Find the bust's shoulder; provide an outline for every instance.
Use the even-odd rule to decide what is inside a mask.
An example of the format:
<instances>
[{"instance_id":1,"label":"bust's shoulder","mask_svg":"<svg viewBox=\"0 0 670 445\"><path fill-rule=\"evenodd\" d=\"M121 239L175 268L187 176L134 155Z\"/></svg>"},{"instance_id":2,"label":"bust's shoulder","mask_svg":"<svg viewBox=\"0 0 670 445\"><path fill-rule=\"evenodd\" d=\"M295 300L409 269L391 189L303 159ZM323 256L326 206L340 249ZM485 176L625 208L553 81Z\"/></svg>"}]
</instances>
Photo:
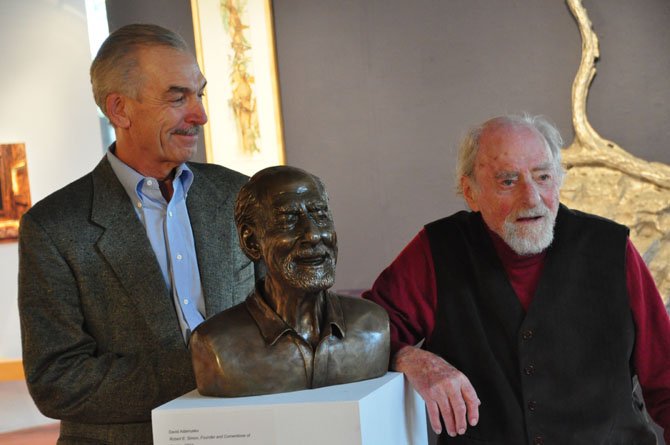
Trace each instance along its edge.
<instances>
[{"instance_id":1,"label":"bust's shoulder","mask_svg":"<svg viewBox=\"0 0 670 445\"><path fill-rule=\"evenodd\" d=\"M358 297L347 296L333 293L329 293L330 297L338 300L343 312L344 318L348 325L353 322L357 321L377 324L381 326L388 324L388 314L381 306L369 300Z\"/></svg>"},{"instance_id":2,"label":"bust's shoulder","mask_svg":"<svg viewBox=\"0 0 670 445\"><path fill-rule=\"evenodd\" d=\"M226 337L230 334L236 333L238 335L242 333L245 329L255 326L253 320L245 306L245 301L238 304L216 314L202 322L193 333L194 338Z\"/></svg>"},{"instance_id":3,"label":"bust's shoulder","mask_svg":"<svg viewBox=\"0 0 670 445\"><path fill-rule=\"evenodd\" d=\"M331 297L337 298L342 306L371 310L373 311L380 310L384 311L383 308L376 303L370 300L365 299L361 297L346 295L336 293L328 292L329 296Z\"/></svg>"},{"instance_id":4,"label":"bust's shoulder","mask_svg":"<svg viewBox=\"0 0 670 445\"><path fill-rule=\"evenodd\" d=\"M343 369L350 365L350 369L356 369L353 374L348 375L341 383L379 377L387 371L389 365L390 347L390 328L388 314L382 307L371 301L358 297L336 295L333 297L339 300L345 327L345 334L344 341L349 347L343 349L349 352L340 357ZM360 366L361 360L365 361L365 366Z\"/></svg>"}]
</instances>

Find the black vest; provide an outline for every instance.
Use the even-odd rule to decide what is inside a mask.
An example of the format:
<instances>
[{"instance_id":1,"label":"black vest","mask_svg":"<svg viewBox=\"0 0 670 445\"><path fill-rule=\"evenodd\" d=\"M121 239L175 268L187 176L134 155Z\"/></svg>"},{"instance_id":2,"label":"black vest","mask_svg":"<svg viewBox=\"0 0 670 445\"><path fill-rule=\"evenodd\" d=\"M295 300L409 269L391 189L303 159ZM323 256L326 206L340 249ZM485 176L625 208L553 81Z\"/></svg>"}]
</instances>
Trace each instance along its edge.
<instances>
[{"instance_id":1,"label":"black vest","mask_svg":"<svg viewBox=\"0 0 670 445\"><path fill-rule=\"evenodd\" d=\"M635 334L625 279L625 252L628 229L610 221L561 207L557 217L554 240L548 251L540 280L529 310L525 313L508 279L479 213L462 212L426 225L434 262L437 290L436 328L424 347L446 359L469 378L481 400L479 425L469 428L464 436L449 438L444 432L438 443L444 444L615 445L656 444L656 438L632 397L632 356Z\"/></svg>"}]
</instances>

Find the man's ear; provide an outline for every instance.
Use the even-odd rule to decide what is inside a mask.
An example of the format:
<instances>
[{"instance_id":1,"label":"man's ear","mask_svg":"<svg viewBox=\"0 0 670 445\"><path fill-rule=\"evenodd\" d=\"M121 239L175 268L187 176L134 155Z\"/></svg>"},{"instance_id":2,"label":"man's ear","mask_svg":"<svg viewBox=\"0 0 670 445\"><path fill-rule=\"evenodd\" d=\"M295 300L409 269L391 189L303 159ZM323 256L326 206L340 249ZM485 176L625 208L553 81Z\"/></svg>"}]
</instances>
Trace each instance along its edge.
<instances>
[{"instance_id":1,"label":"man's ear","mask_svg":"<svg viewBox=\"0 0 670 445\"><path fill-rule=\"evenodd\" d=\"M244 223L239 229L240 245L243 251L252 261L256 262L260 260L262 256L260 246L257 238L256 233L252 227Z\"/></svg>"},{"instance_id":2,"label":"man's ear","mask_svg":"<svg viewBox=\"0 0 670 445\"><path fill-rule=\"evenodd\" d=\"M128 103L126 97L117 93L112 93L107 96L105 101L106 105L107 116L114 127L122 128L126 129L130 127L130 119L128 115Z\"/></svg>"},{"instance_id":3,"label":"man's ear","mask_svg":"<svg viewBox=\"0 0 670 445\"><path fill-rule=\"evenodd\" d=\"M462 176L460 180L461 189L465 200L471 210L475 211L479 211L479 207L477 203L477 195L473 181L470 177L466 176Z\"/></svg>"}]
</instances>

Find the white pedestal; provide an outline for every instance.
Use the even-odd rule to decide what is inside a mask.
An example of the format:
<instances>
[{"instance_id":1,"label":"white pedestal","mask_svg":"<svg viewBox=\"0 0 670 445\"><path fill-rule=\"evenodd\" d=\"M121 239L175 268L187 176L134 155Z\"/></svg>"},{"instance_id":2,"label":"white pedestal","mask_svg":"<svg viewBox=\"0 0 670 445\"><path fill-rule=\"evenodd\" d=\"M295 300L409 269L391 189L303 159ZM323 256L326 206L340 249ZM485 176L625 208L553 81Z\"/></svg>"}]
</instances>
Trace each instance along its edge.
<instances>
[{"instance_id":1,"label":"white pedestal","mask_svg":"<svg viewBox=\"0 0 670 445\"><path fill-rule=\"evenodd\" d=\"M309 390L269 395L238 398L218 398L201 396L196 390L152 410L152 421L154 445L212 445L216 444L271 445L422 445L428 444L424 402L405 381L401 373L390 372L380 378L347 384Z\"/></svg>"}]
</instances>

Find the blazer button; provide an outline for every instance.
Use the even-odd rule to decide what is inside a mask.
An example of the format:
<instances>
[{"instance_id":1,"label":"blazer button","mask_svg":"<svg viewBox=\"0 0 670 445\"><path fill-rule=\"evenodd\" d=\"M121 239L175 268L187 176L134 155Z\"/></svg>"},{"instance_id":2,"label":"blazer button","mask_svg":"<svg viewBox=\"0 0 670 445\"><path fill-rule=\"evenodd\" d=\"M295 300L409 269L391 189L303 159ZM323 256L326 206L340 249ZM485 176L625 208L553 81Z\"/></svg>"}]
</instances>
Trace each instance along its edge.
<instances>
[{"instance_id":1,"label":"blazer button","mask_svg":"<svg viewBox=\"0 0 670 445\"><path fill-rule=\"evenodd\" d=\"M531 329L527 329L522 332L522 339L524 340L528 340L532 339L534 335L534 331Z\"/></svg>"},{"instance_id":2,"label":"blazer button","mask_svg":"<svg viewBox=\"0 0 670 445\"><path fill-rule=\"evenodd\" d=\"M544 440L543 436L539 435L533 439L533 444L536 445L542 445L544 444Z\"/></svg>"},{"instance_id":3,"label":"blazer button","mask_svg":"<svg viewBox=\"0 0 670 445\"><path fill-rule=\"evenodd\" d=\"M535 371L534 365L530 364L524 368L524 373L529 376L533 375Z\"/></svg>"},{"instance_id":4,"label":"blazer button","mask_svg":"<svg viewBox=\"0 0 670 445\"><path fill-rule=\"evenodd\" d=\"M534 400L530 400L527 404L529 411L535 411L537 407L537 402Z\"/></svg>"}]
</instances>

